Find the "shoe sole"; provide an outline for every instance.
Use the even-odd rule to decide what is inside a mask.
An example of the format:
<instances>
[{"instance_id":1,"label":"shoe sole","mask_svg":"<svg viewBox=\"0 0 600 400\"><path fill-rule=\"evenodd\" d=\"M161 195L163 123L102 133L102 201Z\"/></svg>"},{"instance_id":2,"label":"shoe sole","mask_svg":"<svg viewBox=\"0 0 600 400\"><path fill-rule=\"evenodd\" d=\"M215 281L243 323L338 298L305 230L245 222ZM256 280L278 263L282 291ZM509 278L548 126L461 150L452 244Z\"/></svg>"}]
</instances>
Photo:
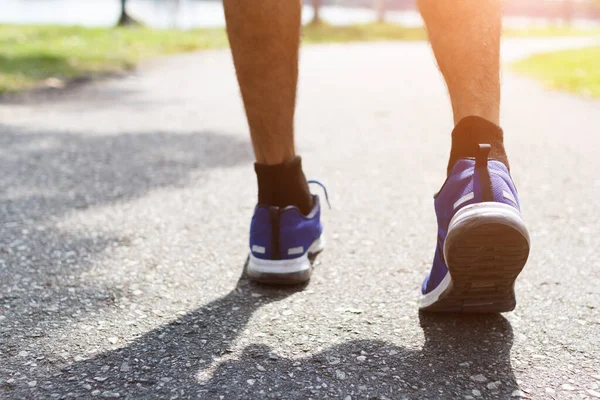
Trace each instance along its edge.
<instances>
[{"instance_id":1,"label":"shoe sole","mask_svg":"<svg viewBox=\"0 0 600 400\"><path fill-rule=\"evenodd\" d=\"M248 276L254 281L267 284L280 285L295 285L303 283L307 281L311 278L313 269L312 262L313 258L325 248L325 241L323 235L309 247L307 252L300 257L286 260L266 260L258 258L250 254L247 269Z\"/></svg>"},{"instance_id":2,"label":"shoe sole","mask_svg":"<svg viewBox=\"0 0 600 400\"><path fill-rule=\"evenodd\" d=\"M516 302L514 286L517 277L524 267L529 256L530 244L529 234L518 211L512 207L501 203L485 202L463 207L452 219L444 245L444 255L449 272L437 289L424 296L421 301L422 311L445 312L499 313L515 310Z\"/></svg>"}]
</instances>

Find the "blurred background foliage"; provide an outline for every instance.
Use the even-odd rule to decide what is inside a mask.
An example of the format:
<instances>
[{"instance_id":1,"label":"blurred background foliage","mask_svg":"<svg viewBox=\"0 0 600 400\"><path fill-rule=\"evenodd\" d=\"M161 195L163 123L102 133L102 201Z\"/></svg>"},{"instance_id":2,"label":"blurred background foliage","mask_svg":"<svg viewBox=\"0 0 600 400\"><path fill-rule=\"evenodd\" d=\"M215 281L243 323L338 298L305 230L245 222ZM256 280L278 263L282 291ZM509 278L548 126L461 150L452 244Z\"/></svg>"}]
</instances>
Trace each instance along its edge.
<instances>
[{"instance_id":1,"label":"blurred background foliage","mask_svg":"<svg viewBox=\"0 0 600 400\"><path fill-rule=\"evenodd\" d=\"M141 60L161 55L228 46L221 1L198 0L3 0L0 6L0 94L47 86L60 87L72 79L89 78L130 70ZM388 40L425 40L426 34L414 0L305 0L303 9L304 43ZM600 35L600 0L504 0L505 24L505 36L520 37L551 37L581 35ZM540 78L547 86L565 89L592 96L598 96L600 56L597 48L550 55L540 55L514 66L514 70Z\"/></svg>"}]
</instances>

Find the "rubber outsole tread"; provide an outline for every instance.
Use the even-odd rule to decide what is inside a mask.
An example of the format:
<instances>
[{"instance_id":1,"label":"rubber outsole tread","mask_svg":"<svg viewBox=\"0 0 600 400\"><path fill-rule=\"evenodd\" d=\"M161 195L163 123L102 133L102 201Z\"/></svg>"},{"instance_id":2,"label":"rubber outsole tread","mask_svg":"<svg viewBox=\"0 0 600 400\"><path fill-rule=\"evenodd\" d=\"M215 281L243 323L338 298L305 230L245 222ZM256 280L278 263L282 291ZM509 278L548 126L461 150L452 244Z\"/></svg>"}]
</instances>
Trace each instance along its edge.
<instances>
[{"instance_id":1,"label":"rubber outsole tread","mask_svg":"<svg viewBox=\"0 0 600 400\"><path fill-rule=\"evenodd\" d=\"M432 312L452 312L497 313L511 311L516 307L516 301L514 287L515 281L527 262L530 248L528 239L516 228L500 223L485 223L465 230L453 238L446 252L447 257L446 262L452 281L450 285L435 303L422 310Z\"/></svg>"},{"instance_id":2,"label":"rubber outsole tread","mask_svg":"<svg viewBox=\"0 0 600 400\"><path fill-rule=\"evenodd\" d=\"M310 268L304 271L285 274L277 273L252 272L247 269L247 274L253 281L264 284L273 285L280 285L287 286L303 284L310 280L314 268L313 264L320 251L318 252L309 254L308 256L310 263Z\"/></svg>"}]
</instances>

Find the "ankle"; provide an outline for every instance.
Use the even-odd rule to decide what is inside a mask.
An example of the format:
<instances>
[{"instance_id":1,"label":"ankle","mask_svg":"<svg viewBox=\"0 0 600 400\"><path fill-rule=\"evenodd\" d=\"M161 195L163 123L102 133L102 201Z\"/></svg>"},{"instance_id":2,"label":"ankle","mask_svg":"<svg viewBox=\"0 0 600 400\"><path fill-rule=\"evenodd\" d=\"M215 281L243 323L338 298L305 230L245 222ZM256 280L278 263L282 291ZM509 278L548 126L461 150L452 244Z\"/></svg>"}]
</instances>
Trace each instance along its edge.
<instances>
[{"instance_id":1,"label":"ankle","mask_svg":"<svg viewBox=\"0 0 600 400\"><path fill-rule=\"evenodd\" d=\"M500 161L509 169L509 165L503 141L503 132L501 128L495 124L485 119L475 116L471 116L461 119L452 132L452 147L447 172L449 174L458 159L477 156L479 144L490 144L491 148L489 158Z\"/></svg>"},{"instance_id":2,"label":"ankle","mask_svg":"<svg viewBox=\"0 0 600 400\"><path fill-rule=\"evenodd\" d=\"M255 171L257 176L258 186L258 203L262 205L273 206L282 208L288 206L297 206L304 215L310 214L313 204L312 196L309 191L308 184L302 169L301 157L297 156L280 164L270 165L255 163Z\"/></svg>"}]
</instances>

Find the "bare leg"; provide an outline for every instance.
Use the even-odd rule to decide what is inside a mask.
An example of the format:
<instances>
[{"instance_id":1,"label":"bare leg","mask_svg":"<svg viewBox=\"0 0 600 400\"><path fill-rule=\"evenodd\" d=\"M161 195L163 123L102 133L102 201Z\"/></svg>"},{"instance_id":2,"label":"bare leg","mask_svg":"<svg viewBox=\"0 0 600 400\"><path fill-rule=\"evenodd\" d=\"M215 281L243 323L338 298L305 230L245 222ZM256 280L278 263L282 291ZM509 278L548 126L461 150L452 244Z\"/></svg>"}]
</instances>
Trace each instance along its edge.
<instances>
[{"instance_id":1,"label":"bare leg","mask_svg":"<svg viewBox=\"0 0 600 400\"><path fill-rule=\"evenodd\" d=\"M499 53L501 29L501 0L418 0L420 9L427 25L431 42L438 64L447 84L452 104L455 124L452 134L452 143L447 171L448 177L434 202L438 221L438 245L431 272L423 284L422 310L451 312L502 312L514 310L516 302L513 287L516 278L523 268L529 255L529 235L520 215L518 197L508 169L508 161L503 142L503 131L499 126L500 104Z\"/></svg>"},{"instance_id":2,"label":"bare leg","mask_svg":"<svg viewBox=\"0 0 600 400\"><path fill-rule=\"evenodd\" d=\"M296 156L294 142L294 119L298 70L298 59L301 24L301 0L224 0L227 29L237 75L244 103L256 159L255 169L258 183L258 204L280 207L295 206L305 215L312 211L313 201L302 168L300 157Z\"/></svg>"},{"instance_id":3,"label":"bare leg","mask_svg":"<svg viewBox=\"0 0 600 400\"><path fill-rule=\"evenodd\" d=\"M418 0L419 8L427 26L430 41L440 69L446 81L452 103L455 125L464 118L470 116L477 116L499 126L500 102L500 63L499 48L502 20L502 9L501 0Z\"/></svg>"},{"instance_id":4,"label":"bare leg","mask_svg":"<svg viewBox=\"0 0 600 400\"><path fill-rule=\"evenodd\" d=\"M244 103L257 162L261 164L274 165L294 158L295 154L293 129L298 71L298 58L301 24L301 0L224 0L224 4L228 33L239 83Z\"/></svg>"}]
</instances>

